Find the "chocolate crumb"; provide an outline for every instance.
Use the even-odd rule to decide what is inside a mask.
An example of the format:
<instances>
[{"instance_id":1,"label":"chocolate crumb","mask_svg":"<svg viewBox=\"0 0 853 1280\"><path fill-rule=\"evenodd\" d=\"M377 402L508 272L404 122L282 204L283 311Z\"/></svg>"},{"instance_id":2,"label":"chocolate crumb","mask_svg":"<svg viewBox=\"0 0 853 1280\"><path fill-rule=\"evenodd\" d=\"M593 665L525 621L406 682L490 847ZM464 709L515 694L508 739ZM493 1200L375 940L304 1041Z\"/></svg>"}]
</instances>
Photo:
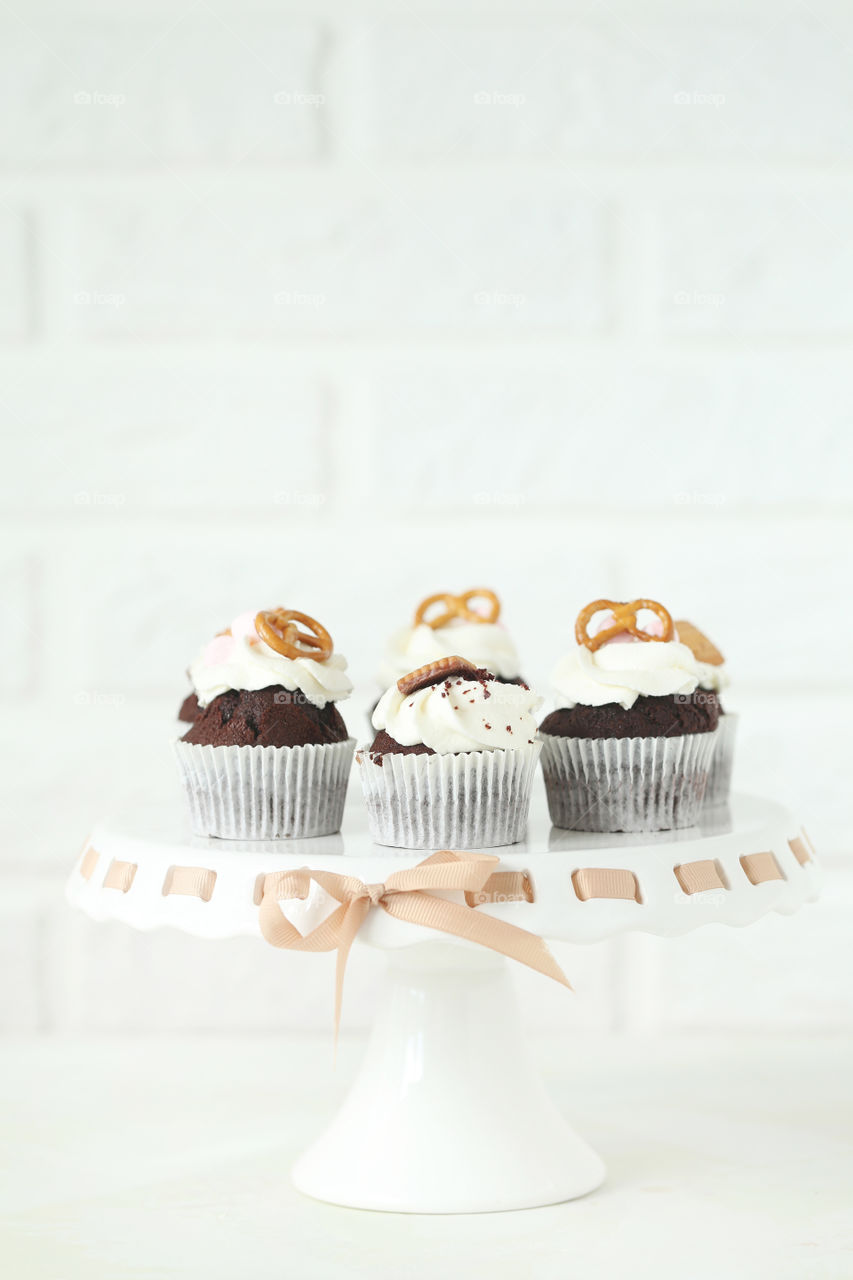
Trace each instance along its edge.
<instances>
[{"instance_id":1,"label":"chocolate crumb","mask_svg":"<svg viewBox=\"0 0 853 1280\"><path fill-rule=\"evenodd\" d=\"M384 730L378 732L369 750L371 762L375 763L381 766L383 762L383 755L387 753L398 754L422 754L431 755L435 754L432 749L423 744L417 744L406 746L400 744Z\"/></svg>"}]
</instances>

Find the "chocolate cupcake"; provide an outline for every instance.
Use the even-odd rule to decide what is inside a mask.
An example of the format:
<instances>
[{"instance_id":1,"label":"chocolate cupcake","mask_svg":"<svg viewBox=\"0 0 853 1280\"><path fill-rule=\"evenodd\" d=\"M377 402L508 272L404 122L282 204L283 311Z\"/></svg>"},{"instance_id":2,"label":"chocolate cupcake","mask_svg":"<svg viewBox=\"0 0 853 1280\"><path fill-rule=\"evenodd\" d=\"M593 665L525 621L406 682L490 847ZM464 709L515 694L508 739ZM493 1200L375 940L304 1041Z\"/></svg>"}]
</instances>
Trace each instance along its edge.
<instances>
[{"instance_id":1,"label":"chocolate cupcake","mask_svg":"<svg viewBox=\"0 0 853 1280\"><path fill-rule=\"evenodd\" d=\"M719 719L713 756L703 801L705 808L727 803L730 791L733 769L735 745L739 716L723 707L719 694L729 685L729 677L723 653L691 622L680 620L675 623L677 638L689 647L694 656L699 674L699 689L716 695L719 711Z\"/></svg>"},{"instance_id":2,"label":"chocolate cupcake","mask_svg":"<svg viewBox=\"0 0 853 1280\"><path fill-rule=\"evenodd\" d=\"M381 686L387 687L414 670L453 655L460 655L477 667L487 669L497 681L515 683L522 682L519 657L509 633L500 622L501 606L498 596L489 588L472 588L458 596L447 593L438 593L424 599L417 608L412 625L398 630L390 638L379 674Z\"/></svg>"},{"instance_id":3,"label":"chocolate cupcake","mask_svg":"<svg viewBox=\"0 0 853 1280\"><path fill-rule=\"evenodd\" d=\"M452 654L404 676L384 693L373 715L374 741L357 753L372 838L378 843L404 849L485 848L514 843L524 837L532 782L539 751L534 714L542 700L523 683L507 683L458 656Z\"/></svg>"},{"instance_id":4,"label":"chocolate cupcake","mask_svg":"<svg viewBox=\"0 0 853 1280\"><path fill-rule=\"evenodd\" d=\"M184 699L180 707L178 714L178 719L180 725L193 724L199 713L200 709L198 698L195 692L191 691Z\"/></svg>"},{"instance_id":5,"label":"chocolate cupcake","mask_svg":"<svg viewBox=\"0 0 853 1280\"><path fill-rule=\"evenodd\" d=\"M559 706L540 725L543 771L552 822L558 827L586 831L656 831L693 825L697 821L714 750L719 711L716 693L699 689L699 671L691 650L677 639L670 613L656 601L643 599L621 604L603 599L583 608L576 622L576 647L557 664L552 679Z\"/></svg>"},{"instance_id":6,"label":"chocolate cupcake","mask_svg":"<svg viewBox=\"0 0 853 1280\"><path fill-rule=\"evenodd\" d=\"M198 706L189 728L175 746L195 834L237 839L262 839L324 835L339 831L355 742L349 737L336 703L349 695L352 688L343 657L334 653L330 634L306 614L282 609L243 614L204 648L189 669Z\"/></svg>"}]
</instances>

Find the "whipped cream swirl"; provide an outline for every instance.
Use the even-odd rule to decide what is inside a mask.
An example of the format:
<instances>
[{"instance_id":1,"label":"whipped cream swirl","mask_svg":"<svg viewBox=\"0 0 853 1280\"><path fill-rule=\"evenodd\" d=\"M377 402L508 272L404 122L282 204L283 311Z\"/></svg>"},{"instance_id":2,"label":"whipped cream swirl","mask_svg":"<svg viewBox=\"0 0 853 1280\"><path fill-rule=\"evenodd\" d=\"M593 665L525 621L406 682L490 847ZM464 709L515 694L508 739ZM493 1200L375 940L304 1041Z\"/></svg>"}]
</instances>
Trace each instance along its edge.
<instances>
[{"instance_id":1,"label":"whipped cream swirl","mask_svg":"<svg viewBox=\"0 0 853 1280\"><path fill-rule=\"evenodd\" d=\"M231 624L231 635L221 635L210 641L190 665L189 674L201 707L205 707L216 697L229 690L258 690L271 686L280 686L290 691L300 690L311 703L319 708L350 696L353 686L346 672L347 663L344 656L334 653L322 663L307 657L289 658L268 646L258 635L254 623L257 611L240 615Z\"/></svg>"},{"instance_id":2,"label":"whipped cream swirl","mask_svg":"<svg viewBox=\"0 0 853 1280\"><path fill-rule=\"evenodd\" d=\"M535 739L537 725L534 714L541 704L541 697L523 686L456 676L444 682L404 695L393 684L382 696L373 714L373 725L378 730L384 730L403 747L422 743L439 754L516 749L529 746Z\"/></svg>"},{"instance_id":3,"label":"whipped cream swirl","mask_svg":"<svg viewBox=\"0 0 853 1280\"><path fill-rule=\"evenodd\" d=\"M711 690L718 693L729 685L730 679L725 662L721 664L704 663L694 659L699 677L699 685L702 689Z\"/></svg>"},{"instance_id":4,"label":"whipped cream swirl","mask_svg":"<svg viewBox=\"0 0 853 1280\"><path fill-rule=\"evenodd\" d=\"M399 678L422 666L445 657L458 655L504 679L514 679L520 675L519 657L512 640L504 627L495 623L475 623L458 620L436 630L426 624L400 629L391 636L385 657L379 673L381 684L392 684Z\"/></svg>"},{"instance_id":5,"label":"whipped cream swirl","mask_svg":"<svg viewBox=\"0 0 853 1280\"><path fill-rule=\"evenodd\" d=\"M615 703L629 710L639 696L685 695L692 693L700 682L699 665L688 647L677 641L626 641L621 636L592 652L584 645L577 646L557 664L551 676L559 707L577 705L598 706Z\"/></svg>"}]
</instances>

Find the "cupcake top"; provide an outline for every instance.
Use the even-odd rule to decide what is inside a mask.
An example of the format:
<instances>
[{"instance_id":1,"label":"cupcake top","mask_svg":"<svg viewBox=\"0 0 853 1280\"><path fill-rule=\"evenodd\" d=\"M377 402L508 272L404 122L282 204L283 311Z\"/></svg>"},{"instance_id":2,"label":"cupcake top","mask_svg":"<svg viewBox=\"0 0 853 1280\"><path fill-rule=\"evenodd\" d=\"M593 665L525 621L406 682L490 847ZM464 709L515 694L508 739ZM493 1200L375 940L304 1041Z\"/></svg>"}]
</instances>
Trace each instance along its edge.
<instances>
[{"instance_id":1,"label":"cupcake top","mask_svg":"<svg viewBox=\"0 0 853 1280\"><path fill-rule=\"evenodd\" d=\"M488 588L472 588L458 597L446 592L427 597L417 608L412 626L400 629L391 636L380 672L382 684L390 684L417 668L446 657L458 654L503 680L517 679L520 673L519 657L509 634L499 622L501 606L497 595Z\"/></svg>"},{"instance_id":2,"label":"cupcake top","mask_svg":"<svg viewBox=\"0 0 853 1280\"><path fill-rule=\"evenodd\" d=\"M699 674L699 688L719 693L729 685L729 677L724 657L720 650L713 644L707 636L691 623L685 620L680 620L675 623L676 632L679 640L688 646L693 654Z\"/></svg>"},{"instance_id":3,"label":"cupcake top","mask_svg":"<svg viewBox=\"0 0 853 1280\"><path fill-rule=\"evenodd\" d=\"M438 754L517 749L531 745L535 741L536 725L534 714L543 700L524 684L508 684L498 681L493 674L454 655L406 675L386 690L373 713L373 726L378 730L378 739L391 739L396 747L422 746Z\"/></svg>"},{"instance_id":4,"label":"cupcake top","mask_svg":"<svg viewBox=\"0 0 853 1280\"><path fill-rule=\"evenodd\" d=\"M701 680L699 667L690 647L678 639L672 619L666 609L656 601L641 599L626 604L603 600L593 602L580 612L576 625L576 646L557 663L552 675L552 683L560 706L602 706L613 703L628 711L639 698L692 694Z\"/></svg>"},{"instance_id":5,"label":"cupcake top","mask_svg":"<svg viewBox=\"0 0 853 1280\"><path fill-rule=\"evenodd\" d=\"M313 618L295 611L279 609L244 613L235 618L230 627L208 643L190 665L189 673L200 707L205 708L218 696L228 691L256 691L276 686L292 692L299 691L318 709L348 697L353 686L346 672L346 659L333 651L331 637Z\"/></svg>"}]
</instances>

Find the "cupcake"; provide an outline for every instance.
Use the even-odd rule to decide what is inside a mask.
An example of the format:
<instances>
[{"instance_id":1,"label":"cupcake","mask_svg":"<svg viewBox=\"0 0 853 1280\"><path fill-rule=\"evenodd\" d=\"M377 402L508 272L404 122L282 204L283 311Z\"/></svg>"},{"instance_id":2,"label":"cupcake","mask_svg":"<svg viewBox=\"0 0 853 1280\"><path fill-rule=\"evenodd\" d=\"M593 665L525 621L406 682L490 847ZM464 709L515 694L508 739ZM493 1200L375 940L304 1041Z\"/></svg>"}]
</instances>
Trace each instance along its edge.
<instances>
[{"instance_id":1,"label":"cupcake","mask_svg":"<svg viewBox=\"0 0 853 1280\"><path fill-rule=\"evenodd\" d=\"M543 771L552 823L561 828L596 832L655 831L690 826L697 821L710 769L719 715L716 693L699 689L700 672L691 649L677 638L670 613L656 601L643 599L624 604L601 599L586 606L577 617L575 648L557 664L552 677L558 706L540 725Z\"/></svg>"},{"instance_id":2,"label":"cupcake","mask_svg":"<svg viewBox=\"0 0 853 1280\"><path fill-rule=\"evenodd\" d=\"M352 691L344 657L334 653L331 637L322 626L306 614L278 609L240 615L227 630L208 643L189 668L198 708L193 721L175 747L195 834L245 840L324 835L339 831L354 747L336 704Z\"/></svg>"},{"instance_id":3,"label":"cupcake","mask_svg":"<svg viewBox=\"0 0 853 1280\"><path fill-rule=\"evenodd\" d=\"M719 695L730 682L723 653L696 627L686 620L680 620L675 623L678 639L689 647L694 656L699 672L699 689L715 695L719 709L719 720L713 757L703 802L706 807L726 803L730 793L738 715L723 708Z\"/></svg>"},{"instance_id":4,"label":"cupcake","mask_svg":"<svg viewBox=\"0 0 853 1280\"><path fill-rule=\"evenodd\" d=\"M193 724L201 709L199 703L197 694L192 690L184 699L179 709L178 716L179 723L186 724Z\"/></svg>"},{"instance_id":5,"label":"cupcake","mask_svg":"<svg viewBox=\"0 0 853 1280\"><path fill-rule=\"evenodd\" d=\"M500 622L501 606L498 596L489 588L472 588L458 596L447 593L434 594L423 600L417 608L412 625L398 630L391 636L379 674L382 687L388 686L418 668L454 655L460 655L477 667L487 669L500 682L522 683L519 658L510 635Z\"/></svg>"},{"instance_id":6,"label":"cupcake","mask_svg":"<svg viewBox=\"0 0 853 1280\"><path fill-rule=\"evenodd\" d=\"M371 834L377 843L404 849L479 849L516 843L525 834L533 776L540 750L534 714L542 700L523 683L509 683L457 655L449 655L407 674L386 690L373 713L374 741L357 753Z\"/></svg>"}]
</instances>

